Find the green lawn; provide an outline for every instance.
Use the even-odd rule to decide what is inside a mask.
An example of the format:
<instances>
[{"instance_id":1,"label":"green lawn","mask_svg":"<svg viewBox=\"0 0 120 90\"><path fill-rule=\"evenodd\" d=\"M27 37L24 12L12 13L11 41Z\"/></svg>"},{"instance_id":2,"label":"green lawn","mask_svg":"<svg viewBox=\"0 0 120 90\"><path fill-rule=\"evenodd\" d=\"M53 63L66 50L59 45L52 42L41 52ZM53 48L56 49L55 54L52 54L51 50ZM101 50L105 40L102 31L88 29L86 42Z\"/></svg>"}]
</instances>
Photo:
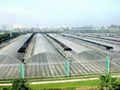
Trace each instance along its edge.
<instances>
[{"instance_id":1,"label":"green lawn","mask_svg":"<svg viewBox=\"0 0 120 90\"><path fill-rule=\"evenodd\" d=\"M88 80L86 81L81 81L77 82L79 81L75 82L70 82L58 83L46 84L42 84L30 85L30 89L31 88L34 90L42 89L47 88L45 89L52 88L80 88L84 87L82 88L87 87L96 87L98 85L99 81L100 80ZM40 79L32 79L28 80L29 82L34 81L43 81ZM86 75L88 76L83 78L95 77L98 77L98 75ZM117 78L118 83L120 84L120 78ZM1 81L1 83L6 83L11 81L4 81L6 82ZM61 78L64 80L71 79L69 78ZM3 90L1 89L6 87L0 87L0 90ZM113 75L116 75L116 73L113 73ZM47 80L42 80L45 81ZM49 79L48 81L50 81Z\"/></svg>"},{"instance_id":2,"label":"green lawn","mask_svg":"<svg viewBox=\"0 0 120 90\"><path fill-rule=\"evenodd\" d=\"M3 90L3 88L8 88L10 86L0 86L0 90Z\"/></svg>"},{"instance_id":3,"label":"green lawn","mask_svg":"<svg viewBox=\"0 0 120 90\"><path fill-rule=\"evenodd\" d=\"M45 89L52 88L74 88L87 87L97 86L98 84L98 80L90 80L86 81L82 81L76 82L72 82L58 83L46 84L42 84L30 85L30 88L34 90L41 89L43 89L47 88ZM6 87L0 87L0 90L3 90L1 89Z\"/></svg>"},{"instance_id":4,"label":"green lawn","mask_svg":"<svg viewBox=\"0 0 120 90\"><path fill-rule=\"evenodd\" d=\"M88 81L83 81L73 82L69 82L59 83L45 84L41 84L29 85L32 90L36 90L45 89L49 89L52 88L50 89L55 88L62 88L66 89L70 88L68 89L78 88L82 88L93 87L97 87L97 86L99 82L99 80L86 80ZM5 87L0 87L0 90L2 90L4 88L8 88L4 86ZM117 81L119 81L118 83L120 83L120 77L119 79L118 77Z\"/></svg>"},{"instance_id":5,"label":"green lawn","mask_svg":"<svg viewBox=\"0 0 120 90\"><path fill-rule=\"evenodd\" d=\"M98 85L98 80L89 80L87 81L72 82L69 82L61 83L47 84L41 84L35 85L31 85L29 86L33 89L38 88L42 88L40 89L45 88L71 88L84 87L94 86Z\"/></svg>"},{"instance_id":6,"label":"green lawn","mask_svg":"<svg viewBox=\"0 0 120 90\"><path fill-rule=\"evenodd\" d=\"M98 78L99 76L99 74L80 74L80 75L68 77L63 76L59 77L46 77L40 78L42 77L38 78L30 78L29 77L28 82L36 82L49 81L61 80L65 80L78 79L91 78ZM7 83L11 83L11 80L14 80L12 79L10 80L0 80L0 84ZM114 75L120 75L120 73L111 73L112 77Z\"/></svg>"}]
</instances>

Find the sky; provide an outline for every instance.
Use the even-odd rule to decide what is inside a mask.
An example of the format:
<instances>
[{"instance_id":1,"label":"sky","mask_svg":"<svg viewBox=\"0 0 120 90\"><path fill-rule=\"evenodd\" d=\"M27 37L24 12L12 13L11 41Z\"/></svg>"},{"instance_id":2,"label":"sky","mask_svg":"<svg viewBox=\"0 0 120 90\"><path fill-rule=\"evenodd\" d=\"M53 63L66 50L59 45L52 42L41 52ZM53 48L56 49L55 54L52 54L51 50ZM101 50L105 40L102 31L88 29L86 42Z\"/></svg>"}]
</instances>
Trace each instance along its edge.
<instances>
[{"instance_id":1,"label":"sky","mask_svg":"<svg viewBox=\"0 0 120 90\"><path fill-rule=\"evenodd\" d=\"M26 26L27 27L34 27L39 25L39 27L61 27L65 25L72 27L86 26L90 25L97 26L107 26L113 24L115 24L120 25L120 0L0 0L0 25L7 24L11 25L16 24L21 24Z\"/></svg>"}]
</instances>

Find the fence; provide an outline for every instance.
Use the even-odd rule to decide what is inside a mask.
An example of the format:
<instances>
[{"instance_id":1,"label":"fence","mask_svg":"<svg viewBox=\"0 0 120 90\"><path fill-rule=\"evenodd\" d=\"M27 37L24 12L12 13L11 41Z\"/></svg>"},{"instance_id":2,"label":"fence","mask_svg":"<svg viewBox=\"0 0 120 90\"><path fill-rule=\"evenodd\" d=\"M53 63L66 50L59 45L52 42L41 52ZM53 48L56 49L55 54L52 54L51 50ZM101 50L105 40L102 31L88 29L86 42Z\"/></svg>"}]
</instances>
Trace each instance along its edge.
<instances>
[{"instance_id":1,"label":"fence","mask_svg":"<svg viewBox=\"0 0 120 90\"><path fill-rule=\"evenodd\" d=\"M83 61L75 62L77 61L72 62L66 61L59 63L45 63L39 64L39 63L23 64L6 64L0 65L0 79L12 79L21 77L22 78L36 78L47 77L51 77L68 76L72 76L84 74L95 74L107 72L109 70L106 70L108 66L108 64L106 64L106 60L100 60L96 61L92 60L94 61ZM120 72L120 60L115 60L117 61L111 61L110 64L110 72Z\"/></svg>"}]
</instances>

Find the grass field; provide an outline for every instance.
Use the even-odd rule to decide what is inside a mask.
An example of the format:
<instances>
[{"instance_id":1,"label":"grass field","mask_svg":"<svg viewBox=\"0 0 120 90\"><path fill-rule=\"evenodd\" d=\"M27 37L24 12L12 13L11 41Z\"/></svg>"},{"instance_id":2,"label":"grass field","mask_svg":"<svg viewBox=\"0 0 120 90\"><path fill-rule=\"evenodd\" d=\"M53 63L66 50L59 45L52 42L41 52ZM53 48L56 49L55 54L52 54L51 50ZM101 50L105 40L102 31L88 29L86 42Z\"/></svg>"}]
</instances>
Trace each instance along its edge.
<instances>
[{"instance_id":1,"label":"grass field","mask_svg":"<svg viewBox=\"0 0 120 90\"><path fill-rule=\"evenodd\" d=\"M80 75L68 77L63 76L59 77L49 77L35 78L30 78L29 77L28 82L36 82L49 81L61 80L65 80L78 79L82 79L86 78L84 79L89 78L98 78L99 76L99 74L82 74ZM0 84L7 83L11 83L11 82L13 79L9 80L0 80ZM120 73L111 73L112 77L114 75L120 75Z\"/></svg>"},{"instance_id":2,"label":"grass field","mask_svg":"<svg viewBox=\"0 0 120 90\"><path fill-rule=\"evenodd\" d=\"M74 88L87 87L92 86L90 87L95 86L99 85L98 84L98 80L90 80L86 81L74 82L72 82L58 83L50 84L43 84L39 85L41 84L35 85L31 85L29 86L33 89L37 88L35 89L40 88L38 89L42 88L40 89L47 88Z\"/></svg>"},{"instance_id":3,"label":"grass field","mask_svg":"<svg viewBox=\"0 0 120 90\"><path fill-rule=\"evenodd\" d=\"M45 88L47 89L52 88L67 88L65 89L70 88L68 89L72 88L70 89L77 88L86 87L90 87L97 86L99 81L97 80L89 80L87 81L82 81L76 82L72 82L58 83L46 84L42 84L30 85L30 88L34 90L42 89L46 89ZM8 88L4 86L5 87L0 87L0 90L2 90L4 88Z\"/></svg>"},{"instance_id":4,"label":"grass field","mask_svg":"<svg viewBox=\"0 0 120 90\"><path fill-rule=\"evenodd\" d=\"M97 87L99 83L99 80L88 80L86 81L82 81L70 82L58 83L44 84L33 84L35 85L31 84L29 85L32 90L36 90L47 89L51 89L49 88L53 89L58 88L62 88L66 90L66 89L73 90L75 88L86 88L90 87L88 88ZM88 76L83 78L95 78L99 76L100 75L92 75L94 76L90 75L86 75ZM30 79L30 83L32 81L41 81L39 82L43 81L40 79ZM0 90L4 89L2 88L6 88L9 86L3 86L5 87L0 87ZM120 85L120 78L117 78L117 81ZM112 73L112 75L120 75L120 74L116 73L118 74L115 73ZM66 79L64 76L63 80L64 80L71 79L66 77ZM52 79L48 81L54 81ZM58 79L57 81L61 80L62 79ZM42 80L44 81L46 81L46 80ZM6 82L8 82L7 80Z\"/></svg>"}]
</instances>

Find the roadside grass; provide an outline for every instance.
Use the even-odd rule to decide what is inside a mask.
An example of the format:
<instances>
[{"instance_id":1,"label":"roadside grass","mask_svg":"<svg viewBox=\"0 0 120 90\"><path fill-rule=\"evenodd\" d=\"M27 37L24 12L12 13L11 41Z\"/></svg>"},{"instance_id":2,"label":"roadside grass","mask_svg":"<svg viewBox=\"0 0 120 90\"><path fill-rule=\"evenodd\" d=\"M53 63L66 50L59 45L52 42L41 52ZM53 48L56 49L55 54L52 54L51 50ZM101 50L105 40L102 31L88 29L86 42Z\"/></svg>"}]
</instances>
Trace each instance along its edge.
<instances>
[{"instance_id":1,"label":"roadside grass","mask_svg":"<svg viewBox=\"0 0 120 90\"><path fill-rule=\"evenodd\" d=\"M9 88L11 86L0 86L0 90L4 90L4 88Z\"/></svg>"},{"instance_id":2,"label":"roadside grass","mask_svg":"<svg viewBox=\"0 0 120 90\"><path fill-rule=\"evenodd\" d=\"M28 81L31 82L37 82L42 81L40 82L45 81L49 81L62 80L66 80L77 79L81 79L94 78L98 78L100 74L79 74L81 75L77 75L68 77L63 76L57 77L50 77L36 78L29 78ZM115 75L120 75L120 73L116 72L112 72L111 74L112 76ZM100 73L103 74L105 73Z\"/></svg>"},{"instance_id":3,"label":"roadside grass","mask_svg":"<svg viewBox=\"0 0 120 90\"><path fill-rule=\"evenodd\" d=\"M67 90L65 89L70 89L68 90L72 89L71 90L75 88L79 88L83 87L81 88L86 87L93 87L98 85L99 80L88 80L86 81L82 81L74 82L70 82L58 83L44 84L35 84L29 85L32 90L36 90L45 89L62 89L60 88ZM2 90L4 88L8 88L11 86L2 86L1 88L0 86L0 90Z\"/></svg>"},{"instance_id":4,"label":"roadside grass","mask_svg":"<svg viewBox=\"0 0 120 90\"><path fill-rule=\"evenodd\" d=\"M40 84L30 85L31 90L32 89L37 89L35 90L40 89L52 89L57 88L55 89L59 88L58 89L62 88L66 90L69 90L67 89L72 90L76 88L85 88L92 87L90 88L95 87L96 87L96 89L95 90L97 89L97 87L99 84L99 80L87 80L85 81L69 82L59 83L43 84ZM120 84L120 78L117 78L117 83Z\"/></svg>"},{"instance_id":5,"label":"roadside grass","mask_svg":"<svg viewBox=\"0 0 120 90\"><path fill-rule=\"evenodd\" d=\"M69 89L73 90L75 88L79 88L83 87L81 88L90 87L97 86L99 81L100 80L86 80L88 81L84 81L70 82L58 83L44 84L35 84L29 85L32 90L36 90L45 89L61 89L61 88L66 90L67 89L71 90ZM11 86L2 86L4 87L0 87L0 90L2 90L4 88L8 88Z\"/></svg>"},{"instance_id":6,"label":"roadside grass","mask_svg":"<svg viewBox=\"0 0 120 90\"><path fill-rule=\"evenodd\" d=\"M80 74L80 75L73 76L67 77L63 76L57 77L47 77L33 78L27 78L28 82L36 82L49 81L62 80L66 80L77 79L81 79L94 78L98 78L100 74ZM6 80L0 80L0 84L11 83L11 81L14 79L10 79ZM120 75L120 73L117 73L115 72L110 74L113 76L114 75ZM102 73L101 74L105 74L103 73Z\"/></svg>"},{"instance_id":7,"label":"roadside grass","mask_svg":"<svg viewBox=\"0 0 120 90\"><path fill-rule=\"evenodd\" d=\"M99 75L95 74L90 74L86 75L82 75L74 76L67 77L63 76L59 77L51 77L37 78L31 78L27 80L30 82L37 82L42 81L40 82L45 81L52 81L61 80L65 80L78 79L83 79L92 78L96 78L100 75L98 74Z\"/></svg>"},{"instance_id":8,"label":"roadside grass","mask_svg":"<svg viewBox=\"0 0 120 90\"><path fill-rule=\"evenodd\" d=\"M29 85L32 90L48 90L57 89L60 90L58 89L67 90L74 90L76 88L91 88L95 87L96 90L97 88L97 87L99 84L99 80L88 80L86 81L69 82L59 83L43 84L31 84ZM2 86L1 88L0 86L0 90L2 90L4 88L8 88L11 86ZM117 78L117 83L120 84L120 78Z\"/></svg>"},{"instance_id":9,"label":"roadside grass","mask_svg":"<svg viewBox=\"0 0 120 90\"><path fill-rule=\"evenodd\" d=\"M75 88L82 88L93 87L97 87L98 83L99 85L99 80L87 80L85 81L80 81L70 82L58 83L44 84L31 84L29 85L31 89L32 87L33 90L37 90L40 89L38 90L43 89L50 89L50 88L54 89L55 88L60 89L61 88L67 90L65 89L69 90L67 89L72 90ZM57 78L59 77L51 78L53 77L46 78L42 78L38 79L40 78L36 79L35 78L33 79L28 79L28 82L36 82L39 81L37 82L41 81L39 82L44 81L54 81L58 80L56 81L61 80L68 80L72 79L70 80L75 79L80 79L84 78L82 79L91 78L98 78L99 76L99 74L95 74L91 75L92 74L88 75L84 75L76 76L76 78L74 77L63 77L59 78L61 77ZM4 81L0 81L0 84L11 83L11 80L6 80ZM0 90L4 89L2 88L7 88L11 86L0 86ZM111 75L113 76L114 75L120 75L120 73L112 73ZM120 78L117 78L117 83L120 84Z\"/></svg>"},{"instance_id":10,"label":"roadside grass","mask_svg":"<svg viewBox=\"0 0 120 90\"><path fill-rule=\"evenodd\" d=\"M86 74L82 74L80 75L67 77L66 76L54 77L47 77L33 78L27 78L28 82L36 82L49 81L63 80L79 79L90 78L95 78L99 76L99 74L88 74L84 75ZM4 80L0 80L0 84L11 83L11 82L13 79L8 80L10 79L6 80L8 79Z\"/></svg>"},{"instance_id":11,"label":"roadside grass","mask_svg":"<svg viewBox=\"0 0 120 90\"><path fill-rule=\"evenodd\" d=\"M97 83L95 82L99 80L93 81L95 80L89 80L87 81L73 82L57 83L45 84L31 84L29 85L31 89L32 88L34 90L43 89L56 88L67 88L65 89L69 88L70 90L74 88L80 87L93 86L98 84L94 84ZM3 88L8 88L11 86L0 86L0 90L3 90ZM5 84L4 82L3 84ZM90 84L89 85L89 83L90 83Z\"/></svg>"},{"instance_id":12,"label":"roadside grass","mask_svg":"<svg viewBox=\"0 0 120 90\"><path fill-rule=\"evenodd\" d=\"M43 89L56 88L77 88L86 87L90 87L97 86L99 81L100 80L87 80L89 81L85 81L71 82L57 83L46 84L42 84L30 85L30 88L35 89Z\"/></svg>"}]
</instances>

